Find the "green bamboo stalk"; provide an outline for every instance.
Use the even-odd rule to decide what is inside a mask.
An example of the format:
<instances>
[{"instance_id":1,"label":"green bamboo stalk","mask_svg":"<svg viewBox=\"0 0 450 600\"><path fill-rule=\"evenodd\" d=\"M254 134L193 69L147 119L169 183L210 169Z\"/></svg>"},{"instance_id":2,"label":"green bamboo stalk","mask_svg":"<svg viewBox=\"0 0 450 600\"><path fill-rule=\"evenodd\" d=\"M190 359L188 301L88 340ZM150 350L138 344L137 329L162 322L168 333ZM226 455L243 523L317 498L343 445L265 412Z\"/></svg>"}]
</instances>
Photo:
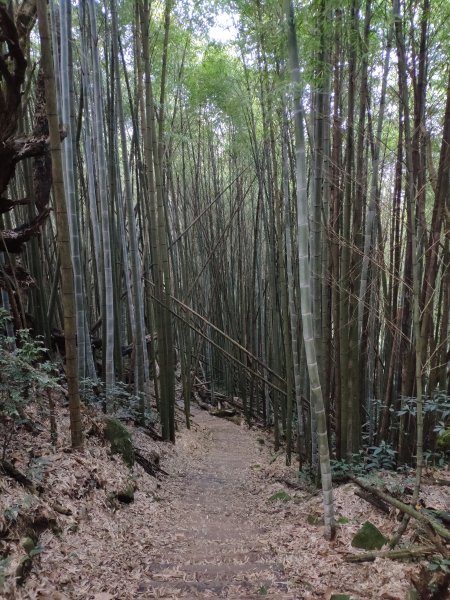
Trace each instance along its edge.
<instances>
[{"instance_id":1,"label":"green bamboo stalk","mask_svg":"<svg viewBox=\"0 0 450 600\"><path fill-rule=\"evenodd\" d=\"M315 348L310 284L311 278L311 269L308 253L308 208L306 184L305 148L303 124L304 116L302 103L300 73L293 6L291 0L284 0L284 7L287 24L289 63L293 87L295 118L297 216L298 224L297 236L298 244L301 311L302 315L303 333L310 384L313 408L316 412L318 441L324 509L325 537L331 540L334 534L335 528L330 459L329 452L326 418Z\"/></svg>"}]
</instances>

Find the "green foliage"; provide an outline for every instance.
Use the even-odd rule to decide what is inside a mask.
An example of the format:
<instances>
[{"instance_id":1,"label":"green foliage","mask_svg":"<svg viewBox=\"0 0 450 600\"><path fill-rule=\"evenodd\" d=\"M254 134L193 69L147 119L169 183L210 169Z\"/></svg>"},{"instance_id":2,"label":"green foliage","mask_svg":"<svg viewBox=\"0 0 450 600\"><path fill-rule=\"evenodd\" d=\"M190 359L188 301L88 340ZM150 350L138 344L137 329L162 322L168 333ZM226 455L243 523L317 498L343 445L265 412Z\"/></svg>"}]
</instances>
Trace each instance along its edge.
<instances>
[{"instance_id":1,"label":"green foliage","mask_svg":"<svg viewBox=\"0 0 450 600\"><path fill-rule=\"evenodd\" d=\"M31 554L29 553L35 548L35 544L34 540L30 537L25 537L20 540L20 544L27 554Z\"/></svg>"},{"instance_id":2,"label":"green foliage","mask_svg":"<svg viewBox=\"0 0 450 600\"><path fill-rule=\"evenodd\" d=\"M352 461L342 460L337 460L335 459L331 460L331 464L332 476L334 480L342 480L348 478L349 475L362 475L367 473L366 463L367 459L367 455L362 451L352 455Z\"/></svg>"},{"instance_id":3,"label":"green foliage","mask_svg":"<svg viewBox=\"0 0 450 600\"><path fill-rule=\"evenodd\" d=\"M349 519L347 517L341 516L337 519L337 523L341 525L347 524L349 523Z\"/></svg>"},{"instance_id":4,"label":"green foliage","mask_svg":"<svg viewBox=\"0 0 450 600\"><path fill-rule=\"evenodd\" d=\"M10 560L8 556L0 556L0 590L1 590L5 582L5 572L9 565Z\"/></svg>"},{"instance_id":5,"label":"green foliage","mask_svg":"<svg viewBox=\"0 0 450 600\"><path fill-rule=\"evenodd\" d=\"M267 595L268 593L268 589L267 587L263 585L258 590L258 594L261 595Z\"/></svg>"},{"instance_id":6,"label":"green foliage","mask_svg":"<svg viewBox=\"0 0 450 600\"><path fill-rule=\"evenodd\" d=\"M436 557L431 560L427 566L427 570L434 572L439 571L441 571L445 573L450 573L450 560L448 559L444 559L438 558Z\"/></svg>"},{"instance_id":7,"label":"green foliage","mask_svg":"<svg viewBox=\"0 0 450 600\"><path fill-rule=\"evenodd\" d=\"M450 428L449 428L444 431L440 433L437 439L437 446L442 450L448 452L450 451Z\"/></svg>"},{"instance_id":8,"label":"green foliage","mask_svg":"<svg viewBox=\"0 0 450 600\"><path fill-rule=\"evenodd\" d=\"M439 391L434 393L431 397L424 398L424 404L423 408L424 412L424 416L429 416L434 415L443 424L450 415L450 397L445 392ZM408 414L414 417L416 416L416 398L413 397L403 398L402 409L396 412L397 416L402 416ZM437 432L439 429L435 429Z\"/></svg>"},{"instance_id":9,"label":"green foliage","mask_svg":"<svg viewBox=\"0 0 450 600\"><path fill-rule=\"evenodd\" d=\"M114 418L108 417L106 420L105 438L110 442L112 453L120 455L126 464L131 467L134 463L134 450L131 435L129 431L121 422Z\"/></svg>"},{"instance_id":10,"label":"green foliage","mask_svg":"<svg viewBox=\"0 0 450 600\"><path fill-rule=\"evenodd\" d=\"M436 435L436 445L438 450L426 450L424 453L424 458L426 462L439 466L444 466L446 462L446 455L450 450L450 430L448 427L448 423L450 415L450 396L444 391L438 390L429 397L424 399L424 414L425 424L430 418L434 424L433 430ZM416 398L405 398L403 401L401 410L397 411L397 416L401 416L408 415L414 419L416 416Z\"/></svg>"},{"instance_id":11,"label":"green foliage","mask_svg":"<svg viewBox=\"0 0 450 600\"><path fill-rule=\"evenodd\" d=\"M5 508L3 512L4 516L7 521L11 523L15 523L19 516L22 509L28 509L32 504L33 500L32 496L26 494L21 502L15 503Z\"/></svg>"},{"instance_id":12,"label":"green foliage","mask_svg":"<svg viewBox=\"0 0 450 600\"><path fill-rule=\"evenodd\" d=\"M435 467L444 468L448 463L448 451L443 450L441 451L424 451L424 462L427 467L431 465Z\"/></svg>"},{"instance_id":13,"label":"green foliage","mask_svg":"<svg viewBox=\"0 0 450 600\"><path fill-rule=\"evenodd\" d=\"M352 461L342 460L332 460L331 463L333 479L338 480L344 479L350 475L364 475L378 469L396 470L396 456L397 452L393 450L392 446L383 441L377 446L371 446L352 455Z\"/></svg>"},{"instance_id":14,"label":"green foliage","mask_svg":"<svg viewBox=\"0 0 450 600\"><path fill-rule=\"evenodd\" d=\"M46 350L41 340L32 338L28 329L17 332L17 346L14 350L13 340L6 335L0 333L0 438L3 448L2 458L4 459L9 444L15 432L16 427L29 421L25 414L25 408L31 403L38 400L44 394L50 391L62 389L58 380L58 373L55 365L44 358ZM0 330L4 330L9 315L2 309L0 315Z\"/></svg>"},{"instance_id":15,"label":"green foliage","mask_svg":"<svg viewBox=\"0 0 450 600\"><path fill-rule=\"evenodd\" d=\"M382 440L378 446L371 446L368 448L369 456L369 460L366 464L366 470L377 469L382 469L393 470L396 466L396 457L397 451L393 450L391 445Z\"/></svg>"},{"instance_id":16,"label":"green foliage","mask_svg":"<svg viewBox=\"0 0 450 600\"><path fill-rule=\"evenodd\" d=\"M243 99L240 84L242 76L242 69L238 60L234 58L220 45L211 42L207 47L200 63L193 66L187 76L186 82L190 95L192 106L206 107L212 105L214 112L218 110L232 119L239 119L242 114L242 105Z\"/></svg>"},{"instance_id":17,"label":"green foliage","mask_svg":"<svg viewBox=\"0 0 450 600\"><path fill-rule=\"evenodd\" d=\"M139 396L129 391L129 385L122 382L115 382L109 391L107 396L103 383L101 381L87 378L81 380L80 385L80 396L85 404L89 404L97 408L100 407L105 411L120 412L121 416L125 416L136 421L142 422L142 417L139 404ZM147 409L142 425L154 425L156 421L157 415L153 412Z\"/></svg>"},{"instance_id":18,"label":"green foliage","mask_svg":"<svg viewBox=\"0 0 450 600\"><path fill-rule=\"evenodd\" d=\"M287 494L284 490L280 490L275 493L268 499L271 501L276 501L287 502L292 499L291 498L289 494Z\"/></svg>"}]
</instances>

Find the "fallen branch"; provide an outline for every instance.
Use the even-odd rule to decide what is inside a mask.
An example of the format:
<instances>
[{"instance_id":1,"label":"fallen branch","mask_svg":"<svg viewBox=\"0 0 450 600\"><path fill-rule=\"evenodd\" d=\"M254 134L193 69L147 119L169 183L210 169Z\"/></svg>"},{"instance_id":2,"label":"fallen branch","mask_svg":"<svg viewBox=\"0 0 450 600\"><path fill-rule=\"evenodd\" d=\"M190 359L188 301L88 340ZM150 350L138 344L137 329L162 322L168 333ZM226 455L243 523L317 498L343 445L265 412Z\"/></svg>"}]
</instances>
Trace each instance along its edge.
<instances>
[{"instance_id":1,"label":"fallen branch","mask_svg":"<svg viewBox=\"0 0 450 600\"><path fill-rule=\"evenodd\" d=\"M373 561L378 558L384 558L394 560L398 560L415 558L431 554L436 554L436 549L431 546L416 546L418 547L413 547L396 550L384 551L376 551L359 554L352 554L345 557L346 562L368 562Z\"/></svg>"},{"instance_id":2,"label":"fallen branch","mask_svg":"<svg viewBox=\"0 0 450 600\"><path fill-rule=\"evenodd\" d=\"M200 400L198 400L197 403L200 408L204 410L208 411L211 409L211 405L207 403Z\"/></svg>"},{"instance_id":3,"label":"fallen branch","mask_svg":"<svg viewBox=\"0 0 450 600\"><path fill-rule=\"evenodd\" d=\"M389 506L383 500L372 493L366 490L355 490L355 495L356 495L372 505L384 513L389 515L390 511Z\"/></svg>"},{"instance_id":4,"label":"fallen branch","mask_svg":"<svg viewBox=\"0 0 450 600\"><path fill-rule=\"evenodd\" d=\"M224 418L228 418L233 416L236 415L236 409L212 409L210 412L211 415L217 417Z\"/></svg>"},{"instance_id":5,"label":"fallen branch","mask_svg":"<svg viewBox=\"0 0 450 600\"><path fill-rule=\"evenodd\" d=\"M303 491L305 491L305 486L295 481L293 481L289 479L281 477L275 477L275 481L276 481L292 489Z\"/></svg>"},{"instance_id":6,"label":"fallen branch","mask_svg":"<svg viewBox=\"0 0 450 600\"><path fill-rule=\"evenodd\" d=\"M63 506L58 503L54 503L52 507L54 511L62 515L69 516L73 514L71 509Z\"/></svg>"},{"instance_id":7,"label":"fallen branch","mask_svg":"<svg viewBox=\"0 0 450 600\"><path fill-rule=\"evenodd\" d=\"M450 486L450 480L442 479L435 479L432 484L432 485L445 486Z\"/></svg>"},{"instance_id":8,"label":"fallen branch","mask_svg":"<svg viewBox=\"0 0 450 600\"><path fill-rule=\"evenodd\" d=\"M8 461L3 459L0 463L0 467L3 472L14 479L20 484L34 492L35 490L35 486L32 480Z\"/></svg>"},{"instance_id":9,"label":"fallen branch","mask_svg":"<svg viewBox=\"0 0 450 600\"><path fill-rule=\"evenodd\" d=\"M450 532L440 523L435 519L417 510L413 507L387 494L376 488L362 482L355 477L351 476L351 479L364 490L377 496L389 504L414 518L423 524L430 525L436 533L445 539L450 541Z\"/></svg>"},{"instance_id":10,"label":"fallen branch","mask_svg":"<svg viewBox=\"0 0 450 600\"><path fill-rule=\"evenodd\" d=\"M138 464L150 475L156 478L159 474L168 475L168 473L164 470L157 464L153 462L141 454L141 453L135 446L134 451L135 459Z\"/></svg>"}]
</instances>

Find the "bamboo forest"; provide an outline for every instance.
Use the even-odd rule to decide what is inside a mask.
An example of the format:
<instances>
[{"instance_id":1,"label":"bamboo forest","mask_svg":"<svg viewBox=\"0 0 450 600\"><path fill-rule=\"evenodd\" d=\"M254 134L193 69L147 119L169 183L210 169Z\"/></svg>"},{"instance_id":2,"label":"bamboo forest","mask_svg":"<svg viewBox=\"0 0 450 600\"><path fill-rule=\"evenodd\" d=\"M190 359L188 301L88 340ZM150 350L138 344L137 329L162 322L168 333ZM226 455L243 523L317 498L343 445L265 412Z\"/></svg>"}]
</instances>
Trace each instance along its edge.
<instances>
[{"instance_id":1,"label":"bamboo forest","mask_svg":"<svg viewBox=\"0 0 450 600\"><path fill-rule=\"evenodd\" d=\"M0 0L0 598L38 600L121 600L163 598L402 600L450 599L450 2L435 0Z\"/></svg>"}]
</instances>

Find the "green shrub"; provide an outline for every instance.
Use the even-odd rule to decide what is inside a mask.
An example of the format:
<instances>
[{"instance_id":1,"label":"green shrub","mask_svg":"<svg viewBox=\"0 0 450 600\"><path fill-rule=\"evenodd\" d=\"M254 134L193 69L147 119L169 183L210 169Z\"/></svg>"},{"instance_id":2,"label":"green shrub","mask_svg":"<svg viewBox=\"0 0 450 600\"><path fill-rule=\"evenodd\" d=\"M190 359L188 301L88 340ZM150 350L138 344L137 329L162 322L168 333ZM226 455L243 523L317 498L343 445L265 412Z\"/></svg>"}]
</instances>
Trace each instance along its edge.
<instances>
[{"instance_id":1,"label":"green shrub","mask_svg":"<svg viewBox=\"0 0 450 600\"><path fill-rule=\"evenodd\" d=\"M26 407L48 393L49 391L62 389L58 381L58 375L55 365L44 358L45 349L41 340L32 338L28 330L19 330L16 341L0 332L0 431L1 459L5 459L8 447L18 426L29 422L25 412ZM0 331L4 331L6 322L9 317L5 311L0 308Z\"/></svg>"}]
</instances>

